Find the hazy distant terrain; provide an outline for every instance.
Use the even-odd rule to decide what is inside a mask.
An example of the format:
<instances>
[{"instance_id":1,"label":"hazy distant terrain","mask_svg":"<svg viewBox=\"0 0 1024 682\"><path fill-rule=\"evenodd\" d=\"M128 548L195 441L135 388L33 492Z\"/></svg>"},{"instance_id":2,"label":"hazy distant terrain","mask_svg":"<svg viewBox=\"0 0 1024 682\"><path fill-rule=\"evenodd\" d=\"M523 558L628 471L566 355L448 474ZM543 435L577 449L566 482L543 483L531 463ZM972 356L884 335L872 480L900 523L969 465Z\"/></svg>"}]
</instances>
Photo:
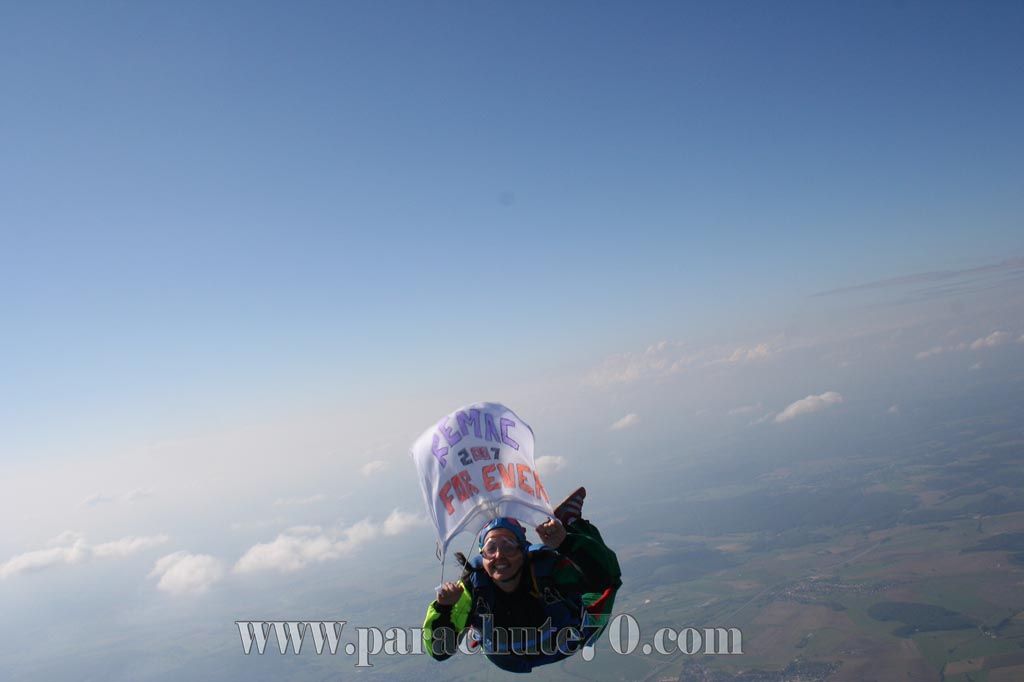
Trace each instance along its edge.
<instances>
[{"instance_id":1,"label":"hazy distant terrain","mask_svg":"<svg viewBox=\"0 0 1024 682\"><path fill-rule=\"evenodd\" d=\"M741 655L616 654L605 636L590 663L578 657L533 673L534 679L641 680L847 681L884 680L1016 681L1024 672L1024 401L1024 378L1016 344L1003 348L990 370L967 370L959 360L914 375L917 365L898 377L854 383L851 369L837 368L820 383L844 387L845 402L792 424L770 420L771 410L705 409L676 423L655 403L638 400L646 419L625 433L558 430L557 414L540 414L533 424L544 452L562 452L578 464L551 472L545 484L555 497L581 482L591 490L584 509L618 553L625 579L615 610L634 617L647 644L658 628L740 628L743 638ZM264 655L244 655L234 620L345 620L347 643L356 627L418 627L440 576L430 529L421 525L386 542L364 542L352 553L290 571L235 575L209 591L173 599L152 590L151 558L57 567L37 575L28 571L0 583L4 602L18 617L3 624L5 680L179 681L186 678L260 681L381 679L413 682L439 673L452 680L498 679L507 676L478 656L460 656L441 664L422 656L376 656L372 668L356 668L351 655L316 655L307 641L301 655L280 655L273 640ZM402 454L396 476L361 486L339 505L351 520L378 502L414 509L421 503L412 466ZM224 557L276 532L258 528L216 550ZM36 601L19 586L44 586L60 600ZM777 383L789 395L800 394L784 387L786 368L780 364ZM455 543L467 551L473 542L467 534ZM293 518L318 518L302 507ZM559 441L567 432L575 439L568 448Z\"/></svg>"},{"instance_id":2,"label":"hazy distant terrain","mask_svg":"<svg viewBox=\"0 0 1024 682\"><path fill-rule=\"evenodd\" d=\"M742 656L618 655L603 640L592 663L577 659L533 673L536 679L649 680L1012 680L1024 672L1024 566L1016 556L1024 550L1024 386L1018 377L1002 377L989 388L1006 398L1002 405L949 415L951 395L937 395L919 404L917 417L862 431L859 436L836 420L802 453L769 452L773 438L760 435L763 458L754 462L738 441L699 460L675 458L668 452L648 463L666 475L625 480L621 491L599 482L586 505L620 555L626 578L617 609L635 616L647 640L658 627L735 627L743 630ZM193 660L196 671L222 670L226 679L415 680L442 672L449 679L494 679L506 676L479 657L461 657L440 665L424 657L377 657L373 669L356 669L350 657L303 655L243 656L230 622L224 622L207 657ZM300 602L319 592L334 601L326 611L357 625L417 625L436 577L436 565L421 557L380 556L379 571L365 578L372 594L343 596L328 573L286 595L290 602ZM605 502L630 496L633 484L649 492L630 506ZM149 679L181 679L178 667ZM835 435L838 454L828 453L829 432Z\"/></svg>"},{"instance_id":3,"label":"hazy distant terrain","mask_svg":"<svg viewBox=\"0 0 1024 682\"><path fill-rule=\"evenodd\" d=\"M955 396L957 404L979 406L951 416L953 394L937 395L919 404L916 418L861 432L858 441L839 424L832 424L842 453L806 452L787 459L781 452L755 464L742 452L666 469L666 476L642 481L650 496L627 508L607 508L596 495L588 504L619 551L626 582L617 607L635 617L648 638L657 627L737 627L743 631L743 656L619 656L603 641L593 663L574 659L557 669L534 672L536 679L562 679L567 674L593 680L805 680L1014 680L1024 673L1024 566L1019 555L1024 548L1024 385L1019 376L997 379L988 390L1005 398L1000 407ZM389 679L412 679L436 666L432 661L386 661ZM480 659L445 663L444 674L503 677Z\"/></svg>"},{"instance_id":4,"label":"hazy distant terrain","mask_svg":"<svg viewBox=\"0 0 1024 682\"><path fill-rule=\"evenodd\" d=\"M1024 674L1024 406L1024 375L1015 360L1020 347L1014 344L991 371L967 371L953 363L916 378L910 375L848 389L842 408L814 414L797 424L773 423L721 409L673 424L649 406L650 419L621 436L576 434L578 450L560 448L557 429L544 428L544 414L534 424L545 452L562 451L584 465L552 472L545 484L555 497L579 482L591 489L584 509L619 555L625 577L616 612L633 615L647 644L657 628L740 628L742 655L616 654L605 636L590 663L577 658L533 673L534 679L643 680L847 681L884 680L1014 681ZM440 576L429 527L421 526L405 535L291 573L240 575L209 592L174 601L152 591L149 559L28 573L0 583L6 605L23 617L4 624L6 680L178 681L183 679L310 680L384 679L411 682L442 673L447 679L495 679L507 676L480 657L459 656L442 664L423 656L377 656L372 668L356 668L351 655L316 655L308 642L300 655L280 655L273 640L264 655L243 655L235 619L346 620L348 642L355 627L417 627ZM350 519L371 506L368 495L415 510L419 500L411 463L404 470L342 503ZM61 599L48 604L23 596L18 587L44 579ZM134 591L135 607L121 606L125 588ZM826 385L849 385L836 373ZM473 541L466 534L456 544L467 550Z\"/></svg>"},{"instance_id":5,"label":"hazy distant terrain","mask_svg":"<svg viewBox=\"0 0 1024 682\"><path fill-rule=\"evenodd\" d=\"M642 527L661 529L623 551L628 581L622 606L649 626L740 627L744 636L744 656L681 657L674 661L642 659L651 668L647 679L832 680L944 679L949 680L1019 679L1024 672L1024 567L1021 552L1024 547L1024 385L1014 377L1002 408L983 414L963 414L918 425L919 432L866 433L859 443L844 442L842 456L815 455L755 468L710 488L683 492L677 502L660 502L631 520ZM596 679L622 679L603 666ZM929 414L942 414L942 399L928 405ZM620 662L613 656L603 660L613 669Z\"/></svg>"}]
</instances>

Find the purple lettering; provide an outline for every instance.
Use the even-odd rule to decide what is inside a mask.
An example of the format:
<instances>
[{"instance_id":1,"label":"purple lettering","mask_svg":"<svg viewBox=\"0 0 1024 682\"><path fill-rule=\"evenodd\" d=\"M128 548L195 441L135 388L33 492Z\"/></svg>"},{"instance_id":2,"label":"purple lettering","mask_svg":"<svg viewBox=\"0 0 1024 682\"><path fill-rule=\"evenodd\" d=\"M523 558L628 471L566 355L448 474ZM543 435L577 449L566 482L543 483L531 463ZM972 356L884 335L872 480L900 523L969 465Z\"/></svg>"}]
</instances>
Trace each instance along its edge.
<instances>
[{"instance_id":1,"label":"purple lettering","mask_svg":"<svg viewBox=\"0 0 1024 682\"><path fill-rule=\"evenodd\" d=\"M458 431L453 431L448 424L448 418L446 417L439 423L438 428L445 437L449 446L453 446L461 440L462 434Z\"/></svg>"},{"instance_id":2,"label":"purple lettering","mask_svg":"<svg viewBox=\"0 0 1024 682\"><path fill-rule=\"evenodd\" d=\"M499 433L493 421L493 417L489 412L484 414L486 430L486 440L500 442L501 440Z\"/></svg>"},{"instance_id":3,"label":"purple lettering","mask_svg":"<svg viewBox=\"0 0 1024 682\"><path fill-rule=\"evenodd\" d=\"M473 425L474 429L474 434L477 439L481 437L480 421L479 419L480 411L477 409L471 409L469 415L461 411L457 412L456 416L462 436L468 435L468 429L469 425Z\"/></svg>"},{"instance_id":4,"label":"purple lettering","mask_svg":"<svg viewBox=\"0 0 1024 682\"><path fill-rule=\"evenodd\" d=\"M448 452L448 447L439 447L439 436L435 433L433 436L431 451L440 463L442 470L446 465L446 456Z\"/></svg>"},{"instance_id":5,"label":"purple lettering","mask_svg":"<svg viewBox=\"0 0 1024 682\"><path fill-rule=\"evenodd\" d=\"M517 451L519 448L519 444L508 436L508 430L516 426L515 422L509 419L503 418L500 420L501 426L501 439L504 444L508 445Z\"/></svg>"}]
</instances>

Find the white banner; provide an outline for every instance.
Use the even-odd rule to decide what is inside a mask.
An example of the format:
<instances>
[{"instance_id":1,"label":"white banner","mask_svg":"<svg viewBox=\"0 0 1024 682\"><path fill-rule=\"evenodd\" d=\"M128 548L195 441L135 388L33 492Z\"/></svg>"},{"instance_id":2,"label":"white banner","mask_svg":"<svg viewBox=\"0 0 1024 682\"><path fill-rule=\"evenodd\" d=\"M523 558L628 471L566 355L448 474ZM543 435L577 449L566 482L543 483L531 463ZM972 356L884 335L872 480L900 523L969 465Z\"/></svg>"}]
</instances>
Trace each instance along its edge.
<instances>
[{"instance_id":1,"label":"white banner","mask_svg":"<svg viewBox=\"0 0 1024 682\"><path fill-rule=\"evenodd\" d=\"M419 473L425 504L433 522L444 556L452 538L464 530L476 533L492 518L513 517L534 525L553 513L548 496L537 474L534 462L534 436L531 428L506 406L496 403L477 403L454 411L426 430L412 446L411 453Z\"/></svg>"}]
</instances>

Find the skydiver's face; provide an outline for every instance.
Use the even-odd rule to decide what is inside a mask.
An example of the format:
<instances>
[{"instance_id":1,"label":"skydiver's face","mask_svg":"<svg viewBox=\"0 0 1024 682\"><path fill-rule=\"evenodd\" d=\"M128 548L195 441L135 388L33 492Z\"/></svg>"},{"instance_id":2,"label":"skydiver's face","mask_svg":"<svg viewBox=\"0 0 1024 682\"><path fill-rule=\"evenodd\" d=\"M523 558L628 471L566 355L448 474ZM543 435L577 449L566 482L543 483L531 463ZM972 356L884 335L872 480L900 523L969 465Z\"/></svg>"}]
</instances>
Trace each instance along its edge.
<instances>
[{"instance_id":1,"label":"skydiver's face","mask_svg":"<svg viewBox=\"0 0 1024 682\"><path fill-rule=\"evenodd\" d=\"M524 562L524 556L515 536L512 532L506 529L499 528L489 532L485 539L483 566L488 576L504 591L513 591L518 584L521 570Z\"/></svg>"}]
</instances>

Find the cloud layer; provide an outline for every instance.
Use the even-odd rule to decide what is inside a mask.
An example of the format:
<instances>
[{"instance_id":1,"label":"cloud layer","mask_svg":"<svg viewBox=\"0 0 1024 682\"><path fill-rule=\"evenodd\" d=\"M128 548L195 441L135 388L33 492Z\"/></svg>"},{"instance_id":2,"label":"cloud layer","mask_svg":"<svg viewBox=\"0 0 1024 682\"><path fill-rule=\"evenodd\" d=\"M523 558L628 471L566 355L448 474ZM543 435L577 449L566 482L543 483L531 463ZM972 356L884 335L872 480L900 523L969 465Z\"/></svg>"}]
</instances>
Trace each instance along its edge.
<instances>
[{"instance_id":1,"label":"cloud layer","mask_svg":"<svg viewBox=\"0 0 1024 682\"><path fill-rule=\"evenodd\" d=\"M639 415L631 413L626 415L612 424L609 428L614 431L623 430L634 426L640 422Z\"/></svg>"},{"instance_id":2,"label":"cloud layer","mask_svg":"<svg viewBox=\"0 0 1024 682\"><path fill-rule=\"evenodd\" d=\"M381 536L394 536L416 527L426 525L427 521L420 516L395 509L380 525L365 518L336 534L325 533L320 527L293 527L280 534L271 542L254 544L237 562L232 570L237 573L271 570L282 572L293 572L310 564L336 559L359 548Z\"/></svg>"},{"instance_id":3,"label":"cloud layer","mask_svg":"<svg viewBox=\"0 0 1024 682\"><path fill-rule=\"evenodd\" d=\"M646 348L643 352L625 352L606 357L601 365L590 371L586 383L596 387L605 387L620 384L627 384L647 379L663 379L693 369L726 365L735 365L766 360L778 354L780 350L765 342L749 345L712 346L698 349L690 348L682 343L663 340Z\"/></svg>"},{"instance_id":4,"label":"cloud layer","mask_svg":"<svg viewBox=\"0 0 1024 682\"><path fill-rule=\"evenodd\" d=\"M763 409L762 403L759 402L755 404L740 406L729 410L728 415L730 416L747 415L755 413Z\"/></svg>"},{"instance_id":5,"label":"cloud layer","mask_svg":"<svg viewBox=\"0 0 1024 682\"><path fill-rule=\"evenodd\" d=\"M36 550L17 555L0 565L0 579L4 579L18 574L42 570L56 566L79 564L95 559L122 558L162 544L169 540L168 536L162 535L137 537L129 536L117 540L96 545L90 545L81 534L71 531L65 531L48 543L48 549Z\"/></svg>"},{"instance_id":6,"label":"cloud layer","mask_svg":"<svg viewBox=\"0 0 1024 682\"><path fill-rule=\"evenodd\" d=\"M568 465L568 461L563 456L549 456L538 457L535 461L535 465L538 472L542 475L548 475L562 470Z\"/></svg>"},{"instance_id":7,"label":"cloud layer","mask_svg":"<svg viewBox=\"0 0 1024 682\"><path fill-rule=\"evenodd\" d=\"M113 503L134 503L153 496L154 494L150 489L144 488L136 488L125 493L114 495L108 495L101 493L95 493L82 500L82 506L94 507L102 504Z\"/></svg>"},{"instance_id":8,"label":"cloud layer","mask_svg":"<svg viewBox=\"0 0 1024 682\"><path fill-rule=\"evenodd\" d=\"M830 391L817 395L810 395L800 400L793 402L774 418L774 423L782 423L802 416L820 411L843 402L843 396L837 392Z\"/></svg>"},{"instance_id":9,"label":"cloud layer","mask_svg":"<svg viewBox=\"0 0 1024 682\"><path fill-rule=\"evenodd\" d=\"M997 330L986 337L977 339L968 346L972 350L979 350L985 348L990 348L1002 345L1012 340L1011 335L1004 331Z\"/></svg>"},{"instance_id":10,"label":"cloud layer","mask_svg":"<svg viewBox=\"0 0 1024 682\"><path fill-rule=\"evenodd\" d=\"M382 460L371 460L363 465L360 470L363 475L368 477L376 473L387 470L389 467L388 463Z\"/></svg>"},{"instance_id":11,"label":"cloud layer","mask_svg":"<svg viewBox=\"0 0 1024 682\"><path fill-rule=\"evenodd\" d=\"M159 558L149 576L158 579L157 589L175 595L203 593L212 585L220 581L225 574L223 563L218 559L210 555L194 554L184 551L179 551Z\"/></svg>"},{"instance_id":12,"label":"cloud layer","mask_svg":"<svg viewBox=\"0 0 1024 682\"><path fill-rule=\"evenodd\" d=\"M978 351L1001 346L1013 342L1024 343L1024 334L1014 340L1012 333L1001 330L996 330L986 336L978 338L970 342L962 342L955 345L945 346L937 345L916 354L915 359L924 360L947 352L962 351Z\"/></svg>"}]
</instances>

